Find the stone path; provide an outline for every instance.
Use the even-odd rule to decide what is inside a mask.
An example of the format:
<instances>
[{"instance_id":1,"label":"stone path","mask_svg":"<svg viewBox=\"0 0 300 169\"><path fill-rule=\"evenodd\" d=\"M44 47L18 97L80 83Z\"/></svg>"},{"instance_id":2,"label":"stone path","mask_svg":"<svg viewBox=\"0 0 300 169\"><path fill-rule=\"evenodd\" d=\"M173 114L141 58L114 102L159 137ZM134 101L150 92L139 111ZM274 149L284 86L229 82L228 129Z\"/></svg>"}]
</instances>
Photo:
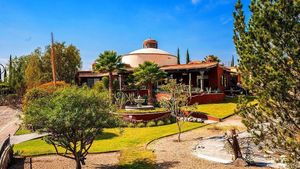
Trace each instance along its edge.
<instances>
[{"instance_id":1,"label":"stone path","mask_svg":"<svg viewBox=\"0 0 300 169\"><path fill-rule=\"evenodd\" d=\"M18 129L19 128L20 120L18 116L19 115L21 114L21 111L15 110L6 106L0 106L0 144L7 138L10 133L11 137Z\"/></svg>"}]
</instances>

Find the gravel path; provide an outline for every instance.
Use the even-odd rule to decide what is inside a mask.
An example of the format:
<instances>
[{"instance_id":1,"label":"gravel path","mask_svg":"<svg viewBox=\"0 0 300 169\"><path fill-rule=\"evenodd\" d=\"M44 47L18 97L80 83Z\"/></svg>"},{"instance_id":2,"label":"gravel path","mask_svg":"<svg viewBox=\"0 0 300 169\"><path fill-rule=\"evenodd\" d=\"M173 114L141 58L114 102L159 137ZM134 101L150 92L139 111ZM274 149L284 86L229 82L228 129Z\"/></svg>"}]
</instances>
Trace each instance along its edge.
<instances>
[{"instance_id":1,"label":"gravel path","mask_svg":"<svg viewBox=\"0 0 300 169\"><path fill-rule=\"evenodd\" d=\"M196 146L200 138L203 137L215 136L225 134L221 131L215 130L207 130L207 127L201 127L203 128L196 129L182 134L182 142L180 143L177 142L177 135L172 136L160 139L150 144L147 148L154 150L156 158L158 164L169 164L167 168L170 169L200 169L239 169L243 167L236 167L232 165L226 165L212 162L195 157L192 153L193 148ZM229 118L223 122L216 124L219 126L238 125L242 125L240 122L240 117L234 116ZM244 168L250 169L259 168L257 167L246 167ZM163 166L158 168L164 168ZM261 169L263 167L258 167Z\"/></svg>"},{"instance_id":2,"label":"gravel path","mask_svg":"<svg viewBox=\"0 0 300 169\"><path fill-rule=\"evenodd\" d=\"M20 111L12 109L6 106L0 106L0 144L7 138L10 133L11 137L18 129L20 122L18 115L21 113Z\"/></svg>"}]
</instances>

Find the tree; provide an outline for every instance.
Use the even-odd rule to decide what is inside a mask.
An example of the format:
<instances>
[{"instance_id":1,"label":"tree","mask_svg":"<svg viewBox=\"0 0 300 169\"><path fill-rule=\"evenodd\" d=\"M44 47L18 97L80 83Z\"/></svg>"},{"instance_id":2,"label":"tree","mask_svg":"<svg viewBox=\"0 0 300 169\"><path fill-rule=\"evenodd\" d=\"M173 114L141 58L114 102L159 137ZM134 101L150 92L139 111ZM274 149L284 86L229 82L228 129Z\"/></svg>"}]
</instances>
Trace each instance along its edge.
<instances>
[{"instance_id":1,"label":"tree","mask_svg":"<svg viewBox=\"0 0 300 169\"><path fill-rule=\"evenodd\" d=\"M234 61L234 55L232 55L231 66L232 67L234 67L235 66Z\"/></svg>"},{"instance_id":2,"label":"tree","mask_svg":"<svg viewBox=\"0 0 300 169\"><path fill-rule=\"evenodd\" d=\"M220 60L218 56L213 55L209 55L205 57L204 60L206 62L220 62Z\"/></svg>"},{"instance_id":3,"label":"tree","mask_svg":"<svg viewBox=\"0 0 300 169\"><path fill-rule=\"evenodd\" d=\"M148 94L148 102L151 106L153 103L153 88L154 84L162 80L163 80L164 77L166 77L166 73L163 71L159 69L158 65L152 62L149 62L147 61L142 64L139 65L139 67L135 68L133 74L135 80L137 85L145 85L147 86Z\"/></svg>"},{"instance_id":4,"label":"tree","mask_svg":"<svg viewBox=\"0 0 300 169\"><path fill-rule=\"evenodd\" d=\"M25 110L25 123L37 126L43 131L44 131L50 134L45 137L46 142L53 145L58 155L75 160L76 162L76 169L80 169L85 163L85 159L92 144L97 135L101 134L103 128L110 124L112 119L111 116L109 102L107 95L99 93L85 87L81 88L77 87L70 87L55 92L51 95L37 99L29 103L29 105ZM64 148L66 151L62 153L58 151L58 147ZM67 154L69 151L73 156Z\"/></svg>"},{"instance_id":5,"label":"tree","mask_svg":"<svg viewBox=\"0 0 300 169\"><path fill-rule=\"evenodd\" d=\"M173 116L175 116L178 129L179 133L178 134L178 142L182 141L180 137L182 132L183 118L184 118L189 115L184 114L182 110L183 107L188 105L189 97L188 86L181 83L177 83L176 80L177 79L170 79L168 80L167 80L165 85L164 85L160 88L169 94L169 97L165 98L163 98L159 101L163 108L164 107L169 111L170 111Z\"/></svg>"},{"instance_id":6,"label":"tree","mask_svg":"<svg viewBox=\"0 0 300 169\"><path fill-rule=\"evenodd\" d=\"M8 83L11 88L12 85L12 70L13 72L12 67L12 56L10 55L8 66L8 71L9 75L8 76Z\"/></svg>"},{"instance_id":7,"label":"tree","mask_svg":"<svg viewBox=\"0 0 300 169\"><path fill-rule=\"evenodd\" d=\"M248 104L242 99L238 109L243 117L243 122L255 137L257 142L261 141L265 143L265 147L270 149L274 152L278 152L286 155L289 164L291 168L300 168L300 118L299 114L300 110L300 62L299 43L300 35L299 31L300 25L299 21L300 5L297 1L289 0L263 1L253 1L250 5L250 10L252 14L247 25L246 23L241 1L238 0L235 6L234 19L234 35L233 37L239 59L239 69L242 74L242 85L256 95L257 104Z\"/></svg>"},{"instance_id":8,"label":"tree","mask_svg":"<svg viewBox=\"0 0 300 169\"><path fill-rule=\"evenodd\" d=\"M61 81L65 81L67 83L73 83L77 72L80 68L81 66L81 59L79 49L75 48L77 47L73 45L66 45L65 42L59 43L61 42L55 42L54 45L56 60L55 59L56 65L56 74L57 80ZM45 77L44 78L48 80L46 81L48 82L52 80L52 73L51 62L50 57L51 59L51 46L47 46L46 49L44 56L42 58L43 64L43 68L45 73Z\"/></svg>"},{"instance_id":9,"label":"tree","mask_svg":"<svg viewBox=\"0 0 300 169\"><path fill-rule=\"evenodd\" d=\"M190 57L188 49L186 52L186 63L187 65L190 61Z\"/></svg>"},{"instance_id":10,"label":"tree","mask_svg":"<svg viewBox=\"0 0 300 169\"><path fill-rule=\"evenodd\" d=\"M177 64L180 64L180 49L178 47L177 52Z\"/></svg>"},{"instance_id":11,"label":"tree","mask_svg":"<svg viewBox=\"0 0 300 169\"><path fill-rule=\"evenodd\" d=\"M42 64L41 57L41 53L39 49L37 49L29 56L28 61L28 62L26 65L25 74L25 78L26 88L29 89L30 89L37 86L41 84L43 80L42 78L43 78Z\"/></svg>"},{"instance_id":12,"label":"tree","mask_svg":"<svg viewBox=\"0 0 300 169\"><path fill-rule=\"evenodd\" d=\"M110 99L113 100L113 92L114 94L113 87L113 72L122 71L125 65L121 62L121 56L118 56L116 52L114 51L105 51L99 55L98 58L95 63L94 70L94 71L107 72L109 76L109 91Z\"/></svg>"},{"instance_id":13,"label":"tree","mask_svg":"<svg viewBox=\"0 0 300 169\"><path fill-rule=\"evenodd\" d=\"M20 57L16 57L8 64L11 64L10 69L11 69L9 73L10 73L10 87L11 87L15 90L18 95L22 95L24 94L26 90L25 73L26 66L29 58L29 56L22 56Z\"/></svg>"}]
</instances>

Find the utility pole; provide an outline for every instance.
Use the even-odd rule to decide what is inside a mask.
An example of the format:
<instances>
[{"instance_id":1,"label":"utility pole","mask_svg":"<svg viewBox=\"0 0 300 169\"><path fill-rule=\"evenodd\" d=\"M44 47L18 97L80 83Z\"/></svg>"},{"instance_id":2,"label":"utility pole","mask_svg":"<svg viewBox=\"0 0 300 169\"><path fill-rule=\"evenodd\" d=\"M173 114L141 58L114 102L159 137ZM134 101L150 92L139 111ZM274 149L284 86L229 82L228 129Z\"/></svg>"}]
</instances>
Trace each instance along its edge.
<instances>
[{"instance_id":1,"label":"utility pole","mask_svg":"<svg viewBox=\"0 0 300 169\"><path fill-rule=\"evenodd\" d=\"M56 66L55 57L54 42L53 34L51 31L51 58L52 70L52 74L53 78L54 86L56 86Z\"/></svg>"}]
</instances>

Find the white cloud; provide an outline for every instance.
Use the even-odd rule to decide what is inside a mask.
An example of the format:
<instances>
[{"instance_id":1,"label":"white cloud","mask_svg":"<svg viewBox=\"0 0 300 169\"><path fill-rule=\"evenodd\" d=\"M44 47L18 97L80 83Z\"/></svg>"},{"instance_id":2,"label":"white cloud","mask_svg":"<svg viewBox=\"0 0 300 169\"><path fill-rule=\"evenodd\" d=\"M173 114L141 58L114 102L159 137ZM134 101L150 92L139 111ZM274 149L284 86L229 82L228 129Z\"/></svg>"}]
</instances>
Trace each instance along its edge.
<instances>
[{"instance_id":1,"label":"white cloud","mask_svg":"<svg viewBox=\"0 0 300 169\"><path fill-rule=\"evenodd\" d=\"M196 5L197 4L201 1L199 0L191 0L192 4Z\"/></svg>"}]
</instances>

